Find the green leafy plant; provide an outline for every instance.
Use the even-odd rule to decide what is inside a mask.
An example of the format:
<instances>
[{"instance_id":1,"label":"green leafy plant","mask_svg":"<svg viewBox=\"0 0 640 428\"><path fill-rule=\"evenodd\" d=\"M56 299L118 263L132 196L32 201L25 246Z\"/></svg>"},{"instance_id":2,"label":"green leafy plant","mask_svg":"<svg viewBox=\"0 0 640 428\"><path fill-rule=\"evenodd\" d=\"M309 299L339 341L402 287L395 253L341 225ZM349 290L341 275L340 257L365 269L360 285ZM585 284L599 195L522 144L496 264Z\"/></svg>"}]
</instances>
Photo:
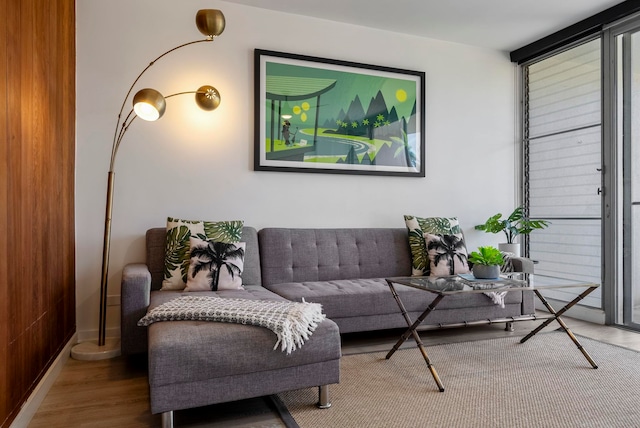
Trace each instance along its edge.
<instances>
[{"instance_id":1,"label":"green leafy plant","mask_svg":"<svg viewBox=\"0 0 640 428\"><path fill-rule=\"evenodd\" d=\"M532 220L525 217L524 208L521 206L515 209L506 219L502 219L502 214L499 213L489 218L484 224L475 226L475 229L484 231L488 233L498 233L503 232L507 239L507 243L512 244L517 236L521 234L528 234L537 229L547 228L550 222L543 220Z\"/></svg>"},{"instance_id":2,"label":"green leafy plant","mask_svg":"<svg viewBox=\"0 0 640 428\"><path fill-rule=\"evenodd\" d=\"M474 251L469 254L468 260L474 264L490 266L495 265L502 265L504 261L502 254L496 247L489 246L478 247L478 251Z\"/></svg>"}]
</instances>

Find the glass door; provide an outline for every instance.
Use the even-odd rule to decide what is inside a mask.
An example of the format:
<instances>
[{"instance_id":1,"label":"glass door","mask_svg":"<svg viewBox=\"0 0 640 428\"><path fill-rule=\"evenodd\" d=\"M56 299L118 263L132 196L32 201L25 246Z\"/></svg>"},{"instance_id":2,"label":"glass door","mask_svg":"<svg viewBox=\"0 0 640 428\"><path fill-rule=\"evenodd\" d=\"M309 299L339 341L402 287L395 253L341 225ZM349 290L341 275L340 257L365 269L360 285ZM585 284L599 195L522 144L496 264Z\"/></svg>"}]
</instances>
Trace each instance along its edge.
<instances>
[{"instance_id":1,"label":"glass door","mask_svg":"<svg viewBox=\"0 0 640 428\"><path fill-rule=\"evenodd\" d=\"M621 145L619 149L619 175L622 222L622 324L635 329L640 329L640 163L640 27L627 31L616 36L617 93L618 141Z\"/></svg>"},{"instance_id":2,"label":"glass door","mask_svg":"<svg viewBox=\"0 0 640 428\"><path fill-rule=\"evenodd\" d=\"M588 282L601 283L602 211L601 182L602 178L601 42L599 38L580 43L536 61L523 67L523 137L524 203L530 218L551 221L550 228L534 232L525 239L525 254L538 262L534 269L536 273ZM599 289L580 302L580 306L602 313L601 289ZM546 298L564 302L572 301L580 292L568 289L545 292Z\"/></svg>"}]
</instances>

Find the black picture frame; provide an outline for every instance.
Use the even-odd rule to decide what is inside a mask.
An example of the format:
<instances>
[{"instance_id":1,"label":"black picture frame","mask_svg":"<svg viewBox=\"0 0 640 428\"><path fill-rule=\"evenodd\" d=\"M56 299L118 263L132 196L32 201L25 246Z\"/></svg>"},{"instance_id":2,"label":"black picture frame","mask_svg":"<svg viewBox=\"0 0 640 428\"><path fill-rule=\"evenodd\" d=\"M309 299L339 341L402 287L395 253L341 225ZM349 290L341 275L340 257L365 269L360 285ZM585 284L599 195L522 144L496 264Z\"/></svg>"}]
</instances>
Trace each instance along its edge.
<instances>
[{"instance_id":1,"label":"black picture frame","mask_svg":"<svg viewBox=\"0 0 640 428\"><path fill-rule=\"evenodd\" d=\"M255 126L254 171L266 171L425 177L425 72L264 50L254 49L255 93Z\"/></svg>"}]
</instances>

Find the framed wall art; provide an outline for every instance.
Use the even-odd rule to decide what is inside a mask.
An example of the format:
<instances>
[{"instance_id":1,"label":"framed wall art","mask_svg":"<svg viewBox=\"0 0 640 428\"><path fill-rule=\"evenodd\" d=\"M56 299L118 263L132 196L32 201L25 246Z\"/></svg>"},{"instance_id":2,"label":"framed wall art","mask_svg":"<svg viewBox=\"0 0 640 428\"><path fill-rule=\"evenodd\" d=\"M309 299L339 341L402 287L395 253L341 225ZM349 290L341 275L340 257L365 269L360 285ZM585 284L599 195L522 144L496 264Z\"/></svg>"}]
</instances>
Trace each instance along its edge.
<instances>
[{"instance_id":1,"label":"framed wall art","mask_svg":"<svg viewBox=\"0 0 640 428\"><path fill-rule=\"evenodd\" d=\"M254 170L425 177L425 73L421 72L256 49L254 54L255 64L255 147Z\"/></svg>"}]
</instances>

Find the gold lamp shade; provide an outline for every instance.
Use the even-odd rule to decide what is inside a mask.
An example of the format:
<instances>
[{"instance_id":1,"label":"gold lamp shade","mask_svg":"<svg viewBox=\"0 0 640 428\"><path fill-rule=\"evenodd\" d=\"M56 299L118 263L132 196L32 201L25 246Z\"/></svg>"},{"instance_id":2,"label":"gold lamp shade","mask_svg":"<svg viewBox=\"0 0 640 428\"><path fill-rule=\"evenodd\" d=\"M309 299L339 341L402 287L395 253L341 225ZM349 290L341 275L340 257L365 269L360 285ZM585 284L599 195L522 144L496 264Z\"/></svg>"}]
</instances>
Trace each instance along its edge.
<instances>
[{"instance_id":1,"label":"gold lamp shade","mask_svg":"<svg viewBox=\"0 0 640 428\"><path fill-rule=\"evenodd\" d=\"M221 10L214 9L200 9L196 15L196 26L201 33L206 36L212 38L221 34L225 28L225 17Z\"/></svg>"},{"instance_id":2,"label":"gold lamp shade","mask_svg":"<svg viewBox=\"0 0 640 428\"><path fill-rule=\"evenodd\" d=\"M148 121L154 121L159 119L164 114L166 107L166 103L165 99L160 92L151 88L145 88L136 93L133 99L134 110L137 116Z\"/></svg>"},{"instance_id":3,"label":"gold lamp shade","mask_svg":"<svg viewBox=\"0 0 640 428\"><path fill-rule=\"evenodd\" d=\"M217 89L209 85L199 87L195 95L195 99L198 106L202 109L206 111L211 111L215 109L220 105L221 99L220 94Z\"/></svg>"}]
</instances>

